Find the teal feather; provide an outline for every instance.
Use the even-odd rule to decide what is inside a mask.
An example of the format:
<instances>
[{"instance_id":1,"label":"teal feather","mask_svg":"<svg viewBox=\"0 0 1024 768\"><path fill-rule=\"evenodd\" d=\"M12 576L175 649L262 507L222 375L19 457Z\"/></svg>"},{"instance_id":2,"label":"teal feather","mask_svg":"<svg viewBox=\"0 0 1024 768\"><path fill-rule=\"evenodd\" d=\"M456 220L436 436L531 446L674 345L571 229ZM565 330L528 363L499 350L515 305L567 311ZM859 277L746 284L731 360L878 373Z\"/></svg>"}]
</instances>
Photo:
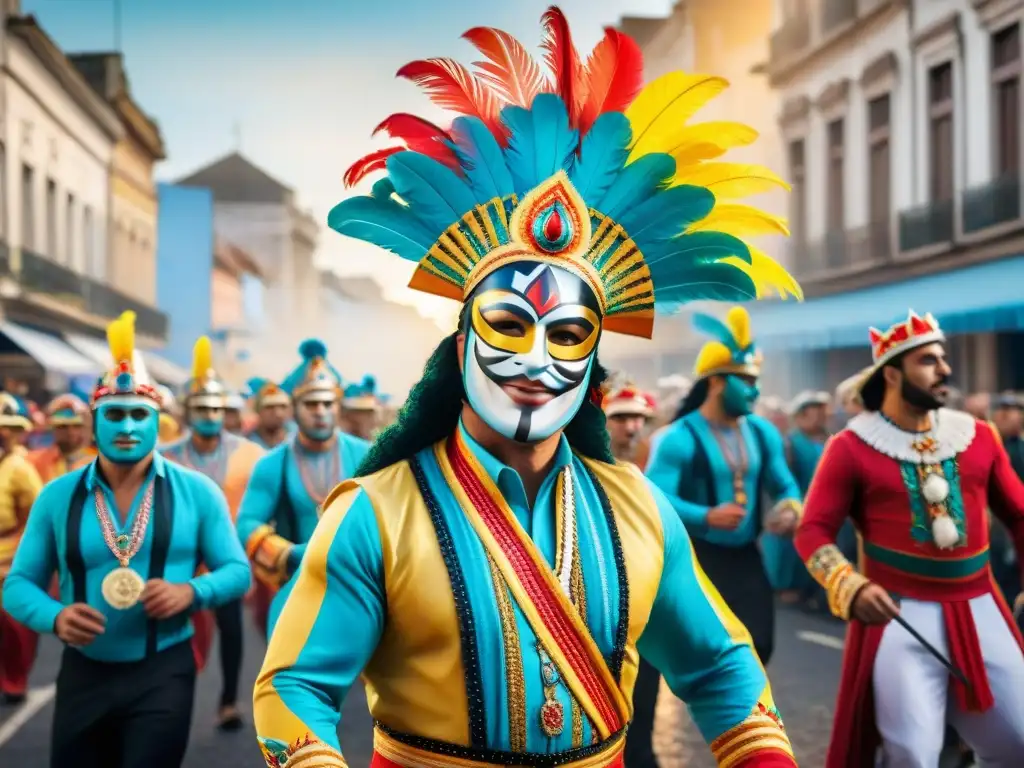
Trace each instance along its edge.
<instances>
[{"instance_id":1,"label":"teal feather","mask_svg":"<svg viewBox=\"0 0 1024 768\"><path fill-rule=\"evenodd\" d=\"M474 117L459 117L454 122L450 133L454 140L451 146L455 152L470 188L478 204L484 204L495 198L503 199L516 191L512 176L507 166L503 152L493 134L482 121Z\"/></svg>"},{"instance_id":2,"label":"teal feather","mask_svg":"<svg viewBox=\"0 0 1024 768\"><path fill-rule=\"evenodd\" d=\"M391 199L391 196L395 191L394 185L389 178L385 177L373 184L371 191L371 196L378 199L387 201Z\"/></svg>"},{"instance_id":3,"label":"teal feather","mask_svg":"<svg viewBox=\"0 0 1024 768\"><path fill-rule=\"evenodd\" d=\"M246 381L246 391L250 397L254 396L267 384L267 379L260 377L252 377Z\"/></svg>"},{"instance_id":4,"label":"teal feather","mask_svg":"<svg viewBox=\"0 0 1024 768\"><path fill-rule=\"evenodd\" d=\"M625 115L617 112L601 114L583 139L579 158L574 163L570 176L572 183L584 200L588 201L601 199L618 176L624 165L629 153L628 149L632 136L631 125Z\"/></svg>"},{"instance_id":5,"label":"teal feather","mask_svg":"<svg viewBox=\"0 0 1024 768\"><path fill-rule=\"evenodd\" d=\"M368 394L373 394L376 389L376 378L369 374L365 374L362 380L361 385L364 392Z\"/></svg>"},{"instance_id":6,"label":"teal feather","mask_svg":"<svg viewBox=\"0 0 1024 768\"><path fill-rule=\"evenodd\" d=\"M361 387L357 384L349 384L345 389L343 395L346 399L356 398L362 394Z\"/></svg>"},{"instance_id":7,"label":"teal feather","mask_svg":"<svg viewBox=\"0 0 1024 768\"><path fill-rule=\"evenodd\" d=\"M560 170L570 170L578 145L579 133L571 127L564 102L556 94L541 94L536 97L530 110L511 106L505 108L500 115L510 131L509 143L505 151L506 163L515 182L515 191L520 195L524 195Z\"/></svg>"},{"instance_id":8,"label":"teal feather","mask_svg":"<svg viewBox=\"0 0 1024 768\"><path fill-rule=\"evenodd\" d=\"M702 187L683 185L662 191L624 213L617 221L643 253L645 243L661 241L682 235L691 224L706 217L714 207L715 199L711 191Z\"/></svg>"},{"instance_id":9,"label":"teal feather","mask_svg":"<svg viewBox=\"0 0 1024 768\"><path fill-rule=\"evenodd\" d=\"M600 201L588 201L589 206L616 222L625 213L662 190L664 186L675 173L675 161L672 155L653 153L644 156L622 169Z\"/></svg>"},{"instance_id":10,"label":"teal feather","mask_svg":"<svg viewBox=\"0 0 1024 768\"><path fill-rule=\"evenodd\" d=\"M327 355L327 348L324 342L318 339L309 338L303 341L299 347L299 354L306 362L317 358L324 359Z\"/></svg>"},{"instance_id":11,"label":"teal feather","mask_svg":"<svg viewBox=\"0 0 1024 768\"><path fill-rule=\"evenodd\" d=\"M694 313L692 317L693 328L698 332L720 342L725 345L735 354L740 352L737 342L728 326L716 317L702 313ZM745 300L756 297L756 290L749 278L742 273L737 272L734 267L729 269L747 279L750 284L751 294L740 300ZM729 265L709 265L720 268ZM656 291L661 292L660 285Z\"/></svg>"},{"instance_id":12,"label":"teal feather","mask_svg":"<svg viewBox=\"0 0 1024 768\"><path fill-rule=\"evenodd\" d=\"M334 207L328 215L328 225L340 234L374 244L410 261L419 262L433 245L444 230L431 231L402 206L392 200L385 201L372 197L359 196L346 199Z\"/></svg>"},{"instance_id":13,"label":"teal feather","mask_svg":"<svg viewBox=\"0 0 1024 768\"><path fill-rule=\"evenodd\" d=\"M663 270L673 270L676 264L692 265L713 263L733 255L750 264L751 260L749 248L742 240L726 233L711 231L703 231L684 235L660 242L652 243L641 249L654 281L657 285ZM740 273L735 267L729 267Z\"/></svg>"},{"instance_id":14,"label":"teal feather","mask_svg":"<svg viewBox=\"0 0 1024 768\"><path fill-rule=\"evenodd\" d=\"M432 158L414 152L404 151L387 159L387 170L396 192L409 206L417 218L432 230L436 230L438 235L476 206L476 199L467 184L450 169Z\"/></svg>"}]
</instances>

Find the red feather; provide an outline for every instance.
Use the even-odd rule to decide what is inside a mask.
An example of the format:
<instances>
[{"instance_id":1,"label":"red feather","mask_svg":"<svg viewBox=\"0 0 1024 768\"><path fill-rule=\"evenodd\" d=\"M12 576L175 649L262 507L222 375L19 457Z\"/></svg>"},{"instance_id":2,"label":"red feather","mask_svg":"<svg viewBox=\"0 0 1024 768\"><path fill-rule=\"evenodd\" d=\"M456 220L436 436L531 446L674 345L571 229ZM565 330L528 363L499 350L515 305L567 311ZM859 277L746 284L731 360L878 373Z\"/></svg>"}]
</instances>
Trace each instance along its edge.
<instances>
[{"instance_id":1,"label":"red feather","mask_svg":"<svg viewBox=\"0 0 1024 768\"><path fill-rule=\"evenodd\" d=\"M464 33L463 38L471 42L489 61L476 62L475 66L480 70L480 78L492 86L508 103L528 109L532 104L534 97L546 87L546 80L540 66L520 42L506 32L494 28L476 27Z\"/></svg>"},{"instance_id":2,"label":"red feather","mask_svg":"<svg viewBox=\"0 0 1024 768\"><path fill-rule=\"evenodd\" d=\"M384 131L392 138L402 141L409 150L428 156L453 168L458 168L458 160L448 143L452 140L449 133L429 121L407 113L396 113L388 117L374 129L373 136Z\"/></svg>"},{"instance_id":3,"label":"red feather","mask_svg":"<svg viewBox=\"0 0 1024 768\"><path fill-rule=\"evenodd\" d=\"M599 115L605 112L620 112L625 110L643 87L643 55L639 45L628 36L612 28L606 28L604 37L591 54L587 61L583 78L586 89L586 96L581 108L579 120L579 129L582 135L591 127Z\"/></svg>"},{"instance_id":4,"label":"red feather","mask_svg":"<svg viewBox=\"0 0 1024 768\"><path fill-rule=\"evenodd\" d=\"M434 103L441 107L465 116L478 117L497 136L505 136L505 130L499 118L499 102L494 92L477 78L463 65L451 59L429 59L409 63L398 71L397 76L408 79L422 87Z\"/></svg>"},{"instance_id":5,"label":"red feather","mask_svg":"<svg viewBox=\"0 0 1024 768\"><path fill-rule=\"evenodd\" d=\"M582 77L583 71L579 55L573 43L568 23L562 11L557 6L550 6L543 16L541 21L545 28L545 37L541 44L545 52L545 59L555 78L554 89L561 96L567 108L571 127L577 127L579 112L585 94L581 91L584 85Z\"/></svg>"},{"instance_id":6,"label":"red feather","mask_svg":"<svg viewBox=\"0 0 1024 768\"><path fill-rule=\"evenodd\" d=\"M405 147L390 147L379 150L367 155L353 163L344 174L343 180L346 187L351 188L368 175L386 167L386 162L389 157L405 150Z\"/></svg>"}]
</instances>

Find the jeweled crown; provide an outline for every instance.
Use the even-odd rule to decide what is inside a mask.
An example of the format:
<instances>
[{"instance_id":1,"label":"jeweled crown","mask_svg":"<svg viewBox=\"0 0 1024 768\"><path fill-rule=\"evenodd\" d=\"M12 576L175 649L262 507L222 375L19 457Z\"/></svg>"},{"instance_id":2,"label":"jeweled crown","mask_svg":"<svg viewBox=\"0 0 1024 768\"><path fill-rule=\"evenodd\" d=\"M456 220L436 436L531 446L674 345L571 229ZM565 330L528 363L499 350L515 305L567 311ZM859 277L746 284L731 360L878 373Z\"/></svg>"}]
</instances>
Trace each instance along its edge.
<instances>
[{"instance_id":1,"label":"jeweled crown","mask_svg":"<svg viewBox=\"0 0 1024 768\"><path fill-rule=\"evenodd\" d=\"M873 327L869 329L869 337L872 349L873 362L877 366L908 350L931 343L945 341L945 337L936 319L929 313L919 317L913 310L909 310L907 319L893 325L884 332Z\"/></svg>"}]
</instances>

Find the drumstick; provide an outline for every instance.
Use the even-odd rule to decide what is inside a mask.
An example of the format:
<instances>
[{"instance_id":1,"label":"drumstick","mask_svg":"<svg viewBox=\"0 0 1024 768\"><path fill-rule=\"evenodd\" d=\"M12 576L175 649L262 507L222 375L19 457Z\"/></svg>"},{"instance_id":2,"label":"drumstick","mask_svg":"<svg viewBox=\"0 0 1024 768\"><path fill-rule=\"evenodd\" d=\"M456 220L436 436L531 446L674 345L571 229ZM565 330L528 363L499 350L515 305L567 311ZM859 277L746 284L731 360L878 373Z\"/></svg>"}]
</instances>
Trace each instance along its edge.
<instances>
[{"instance_id":1,"label":"drumstick","mask_svg":"<svg viewBox=\"0 0 1024 768\"><path fill-rule=\"evenodd\" d=\"M973 687L962 671L957 667L936 648L930 643L901 616L898 614L892 618L923 647L946 668L948 672L968 688ZM900 598L896 595L891 596L898 602Z\"/></svg>"}]
</instances>

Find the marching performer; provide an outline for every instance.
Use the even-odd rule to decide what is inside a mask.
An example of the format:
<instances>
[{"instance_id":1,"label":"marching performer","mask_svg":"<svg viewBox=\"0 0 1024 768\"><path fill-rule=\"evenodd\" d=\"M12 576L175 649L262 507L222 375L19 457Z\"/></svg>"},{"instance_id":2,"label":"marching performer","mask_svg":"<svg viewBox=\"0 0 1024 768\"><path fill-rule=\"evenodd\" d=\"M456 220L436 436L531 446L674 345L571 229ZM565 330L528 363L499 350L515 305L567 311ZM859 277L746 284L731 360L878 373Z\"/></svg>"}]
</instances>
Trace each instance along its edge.
<instances>
[{"instance_id":1,"label":"marching performer","mask_svg":"<svg viewBox=\"0 0 1024 768\"><path fill-rule=\"evenodd\" d=\"M352 435L371 442L375 437L379 427L381 404L376 391L376 381L374 377L367 375L359 383L346 386L342 403L342 418L347 432Z\"/></svg>"},{"instance_id":2,"label":"marching performer","mask_svg":"<svg viewBox=\"0 0 1024 768\"><path fill-rule=\"evenodd\" d=\"M668 503L633 466L613 463L598 397L605 374L595 357L602 332L652 335L655 297L669 306L702 297L752 297L773 284L800 290L780 267L714 227L733 223L727 208L716 216L710 187L727 176L714 163L690 168L666 152L683 142L721 139L699 126L681 127L682 120L725 82L673 72L640 93L643 61L633 40L612 29L593 58L623 57L599 72L581 67L563 14L555 7L544 15L557 82L538 95L539 69L524 51L518 70L538 79L506 81L511 104L502 107L488 86L452 60L411 63L401 70L451 106L450 73L465 72L473 92L472 116L460 116L438 142L410 140L420 151L395 151L384 163L369 159L356 165L363 170L388 169L369 197L348 198L331 211L328 223L339 232L388 248L418 264L411 287L463 302L459 329L437 347L395 424L378 437L357 478L332 492L269 645L254 698L257 729L269 766L343 766L336 730L339 702L361 675L376 725L374 767L551 765L620 767L639 649L689 703L720 765L792 767L794 759L763 672L743 630L695 565L685 530ZM524 50L504 32L478 28L466 34L486 52ZM400 114L384 122L397 132L415 118Z\"/></svg>"},{"instance_id":3,"label":"marching performer","mask_svg":"<svg viewBox=\"0 0 1024 768\"><path fill-rule=\"evenodd\" d=\"M285 441L290 434L289 427L291 416L291 397L275 383L264 378L252 378L247 383L251 404L257 419L256 427L247 435L248 439L256 443L268 451Z\"/></svg>"},{"instance_id":4,"label":"marching performer","mask_svg":"<svg viewBox=\"0 0 1024 768\"><path fill-rule=\"evenodd\" d=\"M724 322L705 314L694 314L695 328L712 337L700 350L695 367L696 382L682 402L677 420L656 435L646 475L668 496L691 536L698 561L725 601L750 632L761 663L768 664L774 647L774 598L757 541L763 529L779 535L792 535L801 509L801 493L787 465L781 435L769 421L752 413L758 397L762 356L752 336L749 315L742 306L730 309ZM766 494L776 502L767 515L761 509Z\"/></svg>"},{"instance_id":5,"label":"marching performer","mask_svg":"<svg viewBox=\"0 0 1024 768\"><path fill-rule=\"evenodd\" d=\"M299 349L302 360L280 387L292 400L298 433L266 454L256 465L242 501L237 523L238 534L253 565L253 574L274 593L289 582L296 570L319 518L323 502L338 483L354 474L366 455L369 443L341 432L337 427L338 407L342 391L341 377L327 359L327 349L320 340L311 339L303 342ZM266 631L271 630L283 601L274 596L267 616L256 615L257 623Z\"/></svg>"},{"instance_id":6,"label":"marching performer","mask_svg":"<svg viewBox=\"0 0 1024 768\"><path fill-rule=\"evenodd\" d=\"M53 399L45 408L47 424L54 437L53 445L30 452L28 458L39 474L44 484L91 461L94 457L94 453L91 449L91 432L89 420L89 408L82 399L72 394L64 394Z\"/></svg>"},{"instance_id":7,"label":"marching performer","mask_svg":"<svg viewBox=\"0 0 1024 768\"><path fill-rule=\"evenodd\" d=\"M603 398L602 405L606 416L612 454L619 461L631 462L643 471L644 465L638 462L637 450L645 429L650 419L654 416L656 408L655 400L651 395L641 391L629 382L620 387L613 389Z\"/></svg>"},{"instance_id":8,"label":"marching performer","mask_svg":"<svg viewBox=\"0 0 1024 768\"><path fill-rule=\"evenodd\" d=\"M865 410L828 443L811 486L795 543L811 574L827 591L832 613L850 621L827 768L866 768L874 765L876 747L881 746L887 768L934 768L938 763L947 721L975 751L981 765L1003 768L1018 766L1024 753L1024 649L1008 607L993 585L989 560L988 506L1008 525L1019 553L1024 551L1024 490L989 424L944 407L951 371L943 348L944 336L935 319L910 313L908 319L883 332L870 329L873 363L858 387ZM858 572L836 547L836 535L849 516L862 534L864 572ZM949 663L965 677L966 685L950 676ZM907 631L912 628L936 653Z\"/></svg>"},{"instance_id":9,"label":"marching performer","mask_svg":"<svg viewBox=\"0 0 1024 768\"><path fill-rule=\"evenodd\" d=\"M220 490L201 474L173 465L156 453L159 398L140 367L133 366L134 316L129 311L107 328L114 367L98 384L92 397L92 416L99 454L96 460L49 483L37 499L3 591L4 607L14 618L39 633L53 632L66 644L57 681L50 764L54 768L180 768L189 736L196 670L189 640L191 611L214 608L243 596L249 585L249 571ZM46 593L53 571L59 574L61 594L59 601ZM211 572L195 577L197 563L204 562Z\"/></svg>"},{"instance_id":10,"label":"marching performer","mask_svg":"<svg viewBox=\"0 0 1024 768\"><path fill-rule=\"evenodd\" d=\"M183 398L189 432L181 439L161 449L164 457L203 474L215 483L224 493L232 520L236 517L244 493L255 465L265 452L258 445L227 430L224 421L227 393L213 366L211 341L205 335L196 341L193 352L193 370ZM216 624L220 639L219 647L222 673L222 689L218 713L218 727L224 730L238 730L243 724L237 708L237 695L243 655L242 603L240 599L219 605L212 615L206 611L193 613L195 633L192 641L199 671L204 670L212 642L212 623Z\"/></svg>"},{"instance_id":11,"label":"marching performer","mask_svg":"<svg viewBox=\"0 0 1024 768\"><path fill-rule=\"evenodd\" d=\"M245 398L240 394L236 392L226 392L224 398L224 408L223 431L235 435L244 435L243 421L245 408Z\"/></svg>"},{"instance_id":12,"label":"marching performer","mask_svg":"<svg viewBox=\"0 0 1024 768\"><path fill-rule=\"evenodd\" d=\"M29 513L42 487L42 481L29 459L22 443L25 433L33 427L27 410L19 399L8 393L0 393L0 587L4 584L25 529ZM6 704L19 704L25 699L29 674L35 657L38 638L36 632L9 614L5 605L0 604L0 695Z\"/></svg>"}]
</instances>

